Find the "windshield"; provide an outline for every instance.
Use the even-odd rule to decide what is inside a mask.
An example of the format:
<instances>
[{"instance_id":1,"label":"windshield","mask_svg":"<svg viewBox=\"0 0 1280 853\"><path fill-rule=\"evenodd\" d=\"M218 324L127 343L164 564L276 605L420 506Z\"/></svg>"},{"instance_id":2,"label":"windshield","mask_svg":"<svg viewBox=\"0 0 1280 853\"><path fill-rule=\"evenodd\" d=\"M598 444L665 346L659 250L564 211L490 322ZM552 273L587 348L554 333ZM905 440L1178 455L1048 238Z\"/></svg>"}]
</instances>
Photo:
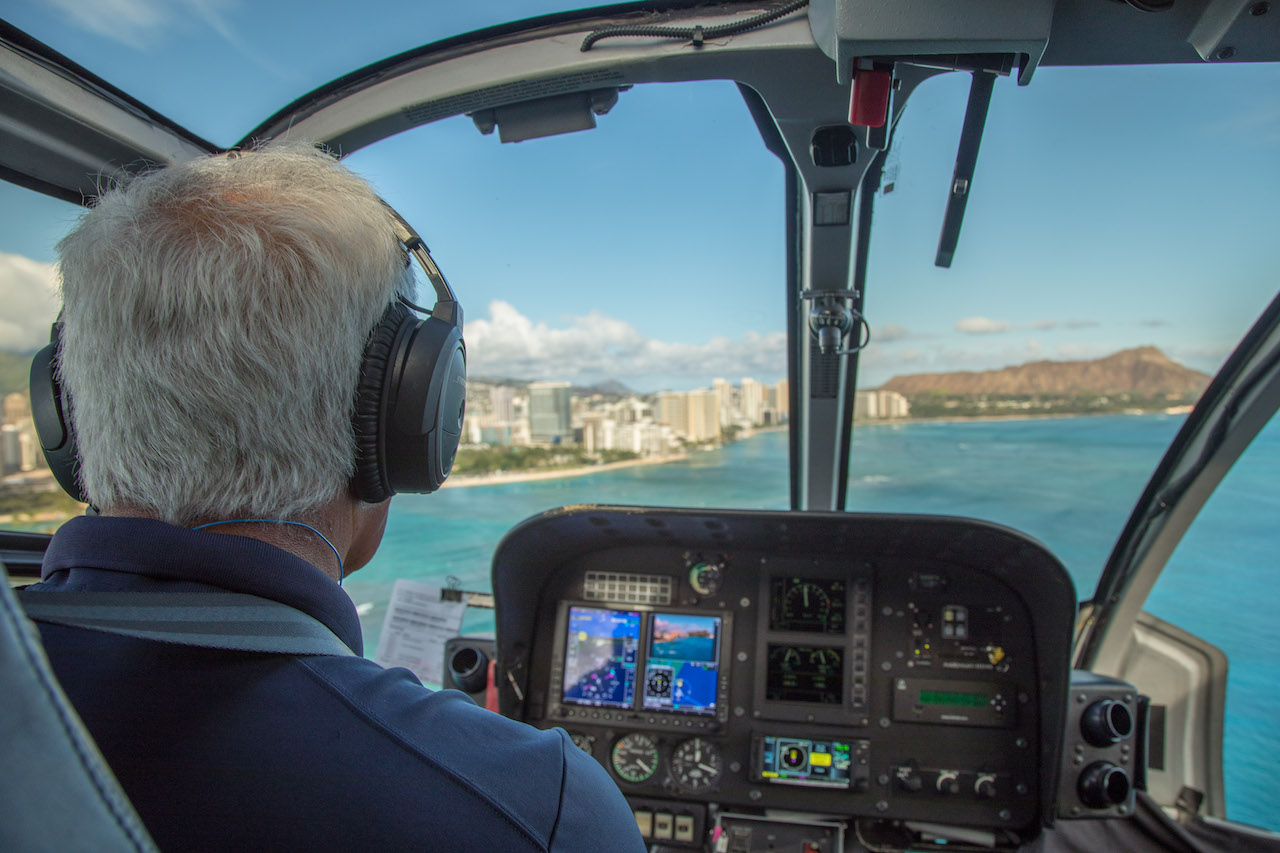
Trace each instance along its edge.
<instances>
[{"instance_id":1,"label":"windshield","mask_svg":"<svg viewBox=\"0 0 1280 853\"><path fill-rule=\"evenodd\" d=\"M1003 79L996 87L955 263L947 271L932 266L968 87L968 75L943 75L914 93L897 130L875 216L865 308L875 334L861 361L850 470L849 509L951 512L1005 523L1043 539L1067 565L1083 598L1089 594L1134 503L1189 408L1242 334L1275 294L1280 249L1265 225L1280 178L1280 118L1264 94L1280 83L1280 67L1043 68L1025 89Z\"/></svg>"}]
</instances>

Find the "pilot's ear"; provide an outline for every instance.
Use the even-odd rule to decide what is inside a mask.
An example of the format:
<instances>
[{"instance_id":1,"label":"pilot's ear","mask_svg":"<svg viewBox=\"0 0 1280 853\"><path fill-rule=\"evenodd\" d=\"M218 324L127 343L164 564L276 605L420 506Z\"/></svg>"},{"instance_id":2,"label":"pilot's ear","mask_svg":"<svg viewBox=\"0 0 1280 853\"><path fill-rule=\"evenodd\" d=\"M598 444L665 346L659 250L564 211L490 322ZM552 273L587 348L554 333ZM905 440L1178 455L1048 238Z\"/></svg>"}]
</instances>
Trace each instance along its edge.
<instances>
[{"instance_id":1,"label":"pilot's ear","mask_svg":"<svg viewBox=\"0 0 1280 853\"><path fill-rule=\"evenodd\" d=\"M384 533L390 507L391 499L389 498L379 503L368 503L357 500L351 500L351 537L343 563L345 574L349 574L367 564L378 549Z\"/></svg>"}]
</instances>

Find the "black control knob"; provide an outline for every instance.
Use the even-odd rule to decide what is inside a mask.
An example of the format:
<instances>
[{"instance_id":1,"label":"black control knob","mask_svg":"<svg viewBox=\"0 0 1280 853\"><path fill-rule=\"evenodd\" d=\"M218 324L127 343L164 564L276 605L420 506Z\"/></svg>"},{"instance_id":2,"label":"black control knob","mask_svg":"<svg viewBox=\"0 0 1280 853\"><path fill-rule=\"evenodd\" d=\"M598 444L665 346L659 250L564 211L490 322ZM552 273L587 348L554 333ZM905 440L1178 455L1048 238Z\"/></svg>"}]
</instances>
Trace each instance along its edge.
<instances>
[{"instance_id":1,"label":"black control knob","mask_svg":"<svg viewBox=\"0 0 1280 853\"><path fill-rule=\"evenodd\" d=\"M996 777L994 774L980 774L975 781L974 790L975 795L980 799L993 799L997 796Z\"/></svg>"},{"instance_id":2,"label":"black control knob","mask_svg":"<svg viewBox=\"0 0 1280 853\"><path fill-rule=\"evenodd\" d=\"M488 656L475 646L465 645L455 648L449 661L450 676L456 688L466 693L475 693L485 688L488 683Z\"/></svg>"},{"instance_id":3,"label":"black control knob","mask_svg":"<svg viewBox=\"0 0 1280 853\"><path fill-rule=\"evenodd\" d=\"M940 793L947 794L957 794L960 792L959 775L957 771L944 770L940 770L936 780L936 788Z\"/></svg>"},{"instance_id":4,"label":"black control knob","mask_svg":"<svg viewBox=\"0 0 1280 853\"><path fill-rule=\"evenodd\" d=\"M916 765L913 761L911 764L899 766L895 773L896 784L900 790L910 793L919 792L923 786L923 780L919 773Z\"/></svg>"},{"instance_id":5,"label":"black control knob","mask_svg":"<svg viewBox=\"0 0 1280 853\"><path fill-rule=\"evenodd\" d=\"M1105 808L1126 803L1132 788L1129 774L1122 768L1107 761L1098 761L1087 766L1081 774L1078 781L1078 792L1082 802L1092 808Z\"/></svg>"},{"instance_id":6,"label":"black control knob","mask_svg":"<svg viewBox=\"0 0 1280 853\"><path fill-rule=\"evenodd\" d=\"M1122 702L1112 699L1100 699L1089 705L1081 716L1081 732L1085 740L1090 744L1097 747L1106 747L1126 739L1132 735L1134 728L1134 719L1131 710Z\"/></svg>"}]
</instances>

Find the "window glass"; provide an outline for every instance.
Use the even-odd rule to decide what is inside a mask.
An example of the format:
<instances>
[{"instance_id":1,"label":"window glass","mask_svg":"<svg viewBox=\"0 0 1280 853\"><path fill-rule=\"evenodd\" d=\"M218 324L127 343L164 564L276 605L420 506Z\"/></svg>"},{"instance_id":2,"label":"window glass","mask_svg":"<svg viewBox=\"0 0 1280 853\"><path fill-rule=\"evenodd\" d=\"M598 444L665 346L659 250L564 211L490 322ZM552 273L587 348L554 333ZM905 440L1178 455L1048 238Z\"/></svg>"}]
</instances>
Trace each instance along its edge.
<instances>
[{"instance_id":1,"label":"window glass","mask_svg":"<svg viewBox=\"0 0 1280 853\"><path fill-rule=\"evenodd\" d=\"M466 589L488 589L492 550L506 530L530 515L564 504L600 503L785 509L789 504L784 315L779 309L785 280L784 174L780 162L766 151L736 85L726 82L637 86L624 92L595 130L503 145L495 135L482 136L468 117L451 119L382 141L347 158L422 234L464 306L469 378L466 436L451 481L436 495L395 497L384 543L371 564L347 581L349 592L362 608L367 646L375 646L392 584L400 577L438 584L452 575Z\"/></svg>"},{"instance_id":2,"label":"window glass","mask_svg":"<svg viewBox=\"0 0 1280 853\"><path fill-rule=\"evenodd\" d=\"M934 266L970 77L954 73L931 79L912 95L897 129L876 207L865 307L874 334L861 362L850 470L850 507L959 513L1011 525L1043 540L1067 564L1081 598L1089 598L1112 547L1158 461L1210 377L1275 293L1280 246L1266 231L1280 176L1280 115L1267 106L1280 79L1280 65L1039 69L1028 87L997 81L954 262L948 270ZM1197 168L1198 152L1210 149L1223 168Z\"/></svg>"},{"instance_id":3,"label":"window glass","mask_svg":"<svg viewBox=\"0 0 1280 853\"><path fill-rule=\"evenodd\" d=\"M57 274L53 246L79 213L79 207L0 181L0 334L0 528L52 532L66 519L83 511L83 506L66 497L51 476L39 447L30 414L29 377L32 354L48 342L50 326L57 313Z\"/></svg>"},{"instance_id":4,"label":"window glass","mask_svg":"<svg viewBox=\"0 0 1280 853\"><path fill-rule=\"evenodd\" d=\"M1273 418L1217 488L1173 554L1146 602L1147 611L1217 646L1229 657L1224 740L1224 767L1228 818L1280 831L1280 815L1273 805L1280 800L1280 780L1273 771L1280 756L1275 724L1280 717L1280 697L1276 690L1275 648L1280 647L1280 624L1274 616L1280 605L1275 556L1280 552L1280 488L1280 418Z\"/></svg>"}]
</instances>

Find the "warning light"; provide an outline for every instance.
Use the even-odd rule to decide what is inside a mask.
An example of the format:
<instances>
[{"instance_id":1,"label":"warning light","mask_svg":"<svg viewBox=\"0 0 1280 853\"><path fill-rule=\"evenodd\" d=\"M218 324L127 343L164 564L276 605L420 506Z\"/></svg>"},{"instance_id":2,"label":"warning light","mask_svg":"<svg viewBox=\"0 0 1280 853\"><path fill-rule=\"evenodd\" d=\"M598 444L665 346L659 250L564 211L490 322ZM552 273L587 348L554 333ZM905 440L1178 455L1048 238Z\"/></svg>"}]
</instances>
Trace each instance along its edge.
<instances>
[{"instance_id":1,"label":"warning light","mask_svg":"<svg viewBox=\"0 0 1280 853\"><path fill-rule=\"evenodd\" d=\"M810 764L815 767L827 767L831 766L832 760L832 756L828 753L811 752L809 758Z\"/></svg>"}]
</instances>

